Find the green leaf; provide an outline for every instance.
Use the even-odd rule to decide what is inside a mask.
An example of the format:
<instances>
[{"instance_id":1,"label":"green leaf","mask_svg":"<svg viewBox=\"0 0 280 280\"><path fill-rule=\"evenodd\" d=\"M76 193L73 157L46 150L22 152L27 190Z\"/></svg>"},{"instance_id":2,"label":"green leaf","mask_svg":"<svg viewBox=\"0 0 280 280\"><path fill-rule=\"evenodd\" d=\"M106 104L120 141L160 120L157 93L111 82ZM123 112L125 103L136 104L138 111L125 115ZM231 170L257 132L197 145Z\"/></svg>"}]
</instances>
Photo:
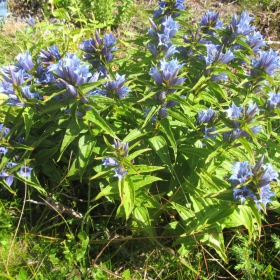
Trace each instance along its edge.
<instances>
[{"instance_id":1,"label":"green leaf","mask_svg":"<svg viewBox=\"0 0 280 280\"><path fill-rule=\"evenodd\" d=\"M101 190L101 192L99 192L97 196L93 199L90 201L95 201L101 198L101 197L108 196L112 194L118 194L119 192L118 188L117 186L112 184L113 185L108 185L108 186Z\"/></svg>"},{"instance_id":2,"label":"green leaf","mask_svg":"<svg viewBox=\"0 0 280 280\"><path fill-rule=\"evenodd\" d=\"M246 138L241 137L239 138L238 139L238 140L242 145L246 151L248 156L249 161L252 163L255 161L253 151L250 144Z\"/></svg>"},{"instance_id":3,"label":"green leaf","mask_svg":"<svg viewBox=\"0 0 280 280\"><path fill-rule=\"evenodd\" d=\"M33 116L35 112L33 108L26 108L26 109L23 114L24 121L25 125L25 140L27 140L29 136L30 130L32 126L33 122L34 124L33 117Z\"/></svg>"},{"instance_id":4,"label":"green leaf","mask_svg":"<svg viewBox=\"0 0 280 280\"><path fill-rule=\"evenodd\" d=\"M207 233L206 233L204 237L201 241L202 242L215 249L215 250L225 263L228 263L227 256L225 252L224 240L221 226L217 226L217 227L206 230L209 232Z\"/></svg>"},{"instance_id":5,"label":"green leaf","mask_svg":"<svg viewBox=\"0 0 280 280\"><path fill-rule=\"evenodd\" d=\"M155 114L158 112L161 107L159 106L153 106L146 117L144 123L142 125L141 129L143 129Z\"/></svg>"},{"instance_id":6,"label":"green leaf","mask_svg":"<svg viewBox=\"0 0 280 280\"><path fill-rule=\"evenodd\" d=\"M162 180L161 178L149 175L135 175L130 177L130 178L133 182L134 188L136 190L142 188L142 187L150 184L156 181L160 181Z\"/></svg>"},{"instance_id":7,"label":"green leaf","mask_svg":"<svg viewBox=\"0 0 280 280\"><path fill-rule=\"evenodd\" d=\"M77 124L77 123L73 121L72 123L71 121L67 128L64 136L60 150L60 155L58 160L56 161L60 161L61 158L63 154L66 149L71 143L79 134L80 132L80 128Z\"/></svg>"},{"instance_id":8,"label":"green leaf","mask_svg":"<svg viewBox=\"0 0 280 280\"><path fill-rule=\"evenodd\" d=\"M179 148L179 153L182 153L186 155L193 155L197 156L201 158L205 158L205 157L209 156L210 151L204 148L198 148L194 147L190 148L186 148L182 147L183 148Z\"/></svg>"},{"instance_id":9,"label":"green leaf","mask_svg":"<svg viewBox=\"0 0 280 280\"><path fill-rule=\"evenodd\" d=\"M21 181L25 184L34 188L42 195L47 196L47 193L44 188L42 188L37 178L33 172L32 173L31 178L25 178L21 176L17 173L16 173L15 177Z\"/></svg>"},{"instance_id":10,"label":"green leaf","mask_svg":"<svg viewBox=\"0 0 280 280\"><path fill-rule=\"evenodd\" d=\"M79 155L78 159L79 163L79 170L80 182L82 182L83 175L85 170L88 165L90 158L91 158L93 149L95 145L96 141L91 135L87 134L81 136L78 143L79 147Z\"/></svg>"},{"instance_id":11,"label":"green leaf","mask_svg":"<svg viewBox=\"0 0 280 280\"><path fill-rule=\"evenodd\" d=\"M174 135L170 126L170 124L168 118L162 118L160 122L162 131L164 132L172 147L174 152L175 161L176 161L177 155L177 146L176 141L174 137Z\"/></svg>"},{"instance_id":12,"label":"green leaf","mask_svg":"<svg viewBox=\"0 0 280 280\"><path fill-rule=\"evenodd\" d=\"M91 110L87 111L86 115L84 117L85 119L90 121L95 124L96 124L101 128L108 134L112 136L113 138L118 139L119 139L116 135L115 133L109 126L106 122L99 114L95 109L96 108L91 107Z\"/></svg>"},{"instance_id":13,"label":"green leaf","mask_svg":"<svg viewBox=\"0 0 280 280\"><path fill-rule=\"evenodd\" d=\"M66 19L68 23L69 22L71 21L71 20L70 16L66 9L62 8L57 8L59 9L55 9L53 12L53 16L59 19Z\"/></svg>"},{"instance_id":14,"label":"green leaf","mask_svg":"<svg viewBox=\"0 0 280 280\"><path fill-rule=\"evenodd\" d=\"M152 172L166 168L161 166L156 166L140 165L134 165L134 169L130 169L128 173L129 174L139 174L148 172Z\"/></svg>"},{"instance_id":15,"label":"green leaf","mask_svg":"<svg viewBox=\"0 0 280 280\"><path fill-rule=\"evenodd\" d=\"M191 90L192 91L196 89L201 86L206 79L206 77L204 76L202 76Z\"/></svg>"},{"instance_id":16,"label":"green leaf","mask_svg":"<svg viewBox=\"0 0 280 280\"><path fill-rule=\"evenodd\" d=\"M124 180L121 181L122 187L122 197L123 201L122 201L124 206L126 218L128 220L132 211L134 207L135 201L135 192L133 182L130 178L129 176L126 176Z\"/></svg>"},{"instance_id":17,"label":"green leaf","mask_svg":"<svg viewBox=\"0 0 280 280\"><path fill-rule=\"evenodd\" d=\"M237 209L239 213L239 218L242 223L247 229L249 234L249 238L251 238L252 234L254 233L255 229L253 218L253 213L251 209L251 207L244 205L237 205Z\"/></svg>"},{"instance_id":18,"label":"green leaf","mask_svg":"<svg viewBox=\"0 0 280 280\"><path fill-rule=\"evenodd\" d=\"M154 234L154 232L152 228L151 229L151 224L150 220L149 213L146 207L142 206L137 206L139 207L135 207L134 211L133 209L133 214L135 219L149 236L153 236Z\"/></svg>"},{"instance_id":19,"label":"green leaf","mask_svg":"<svg viewBox=\"0 0 280 280\"><path fill-rule=\"evenodd\" d=\"M0 180L0 184L2 184L4 188L5 188L11 193L14 195L16 195L16 192L7 184L5 180L1 179L3 180Z\"/></svg>"},{"instance_id":20,"label":"green leaf","mask_svg":"<svg viewBox=\"0 0 280 280\"><path fill-rule=\"evenodd\" d=\"M173 174L173 170L171 160L169 154L169 152L166 141L162 136L156 136L152 138L151 138L148 140L150 143L155 152L156 152L163 162L163 163L167 165L171 173Z\"/></svg>"},{"instance_id":21,"label":"green leaf","mask_svg":"<svg viewBox=\"0 0 280 280\"><path fill-rule=\"evenodd\" d=\"M147 151L148 151L152 150L149 148L145 148L147 149L143 149L136 151L125 158L129 161L133 161L132 160L141 154Z\"/></svg>"},{"instance_id":22,"label":"green leaf","mask_svg":"<svg viewBox=\"0 0 280 280\"><path fill-rule=\"evenodd\" d=\"M49 149L45 149L40 151L36 154L35 153L34 157L38 165L44 165L49 159L50 158L59 150L59 147L57 145Z\"/></svg>"},{"instance_id":23,"label":"green leaf","mask_svg":"<svg viewBox=\"0 0 280 280\"><path fill-rule=\"evenodd\" d=\"M122 142L125 143L126 143L141 137L146 134L147 133L145 133L138 129L135 129L133 130L124 138Z\"/></svg>"}]
</instances>

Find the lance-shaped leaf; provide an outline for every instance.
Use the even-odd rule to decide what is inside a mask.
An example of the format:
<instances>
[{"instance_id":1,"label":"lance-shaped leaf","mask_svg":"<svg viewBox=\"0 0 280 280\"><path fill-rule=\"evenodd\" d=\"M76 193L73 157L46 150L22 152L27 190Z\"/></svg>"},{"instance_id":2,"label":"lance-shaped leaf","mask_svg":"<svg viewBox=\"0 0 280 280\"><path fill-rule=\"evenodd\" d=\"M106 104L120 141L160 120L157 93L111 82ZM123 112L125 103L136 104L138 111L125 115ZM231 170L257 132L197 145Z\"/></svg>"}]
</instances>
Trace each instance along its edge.
<instances>
[{"instance_id":1,"label":"lance-shaped leaf","mask_svg":"<svg viewBox=\"0 0 280 280\"><path fill-rule=\"evenodd\" d=\"M112 129L107 123L92 106L90 111L87 111L86 115L83 117L87 120L88 120L97 125L105 131L105 133L106 133L112 136L113 138L118 139L119 139L116 135L114 131Z\"/></svg>"}]
</instances>

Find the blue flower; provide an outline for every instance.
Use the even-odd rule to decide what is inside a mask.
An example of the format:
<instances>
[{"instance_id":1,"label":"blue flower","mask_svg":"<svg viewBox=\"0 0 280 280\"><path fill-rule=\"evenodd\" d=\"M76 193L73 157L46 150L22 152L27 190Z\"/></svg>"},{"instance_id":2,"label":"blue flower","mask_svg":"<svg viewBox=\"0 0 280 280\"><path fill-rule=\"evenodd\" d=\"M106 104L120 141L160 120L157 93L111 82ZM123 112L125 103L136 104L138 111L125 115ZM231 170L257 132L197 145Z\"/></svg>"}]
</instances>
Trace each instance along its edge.
<instances>
[{"instance_id":1,"label":"blue flower","mask_svg":"<svg viewBox=\"0 0 280 280\"><path fill-rule=\"evenodd\" d=\"M5 81L5 82L10 83L15 86L18 87L29 80L30 80L34 77L32 75L28 74L26 70L21 68L21 69L18 68L14 66L9 66L5 67L2 67L2 75Z\"/></svg>"},{"instance_id":2,"label":"blue flower","mask_svg":"<svg viewBox=\"0 0 280 280\"><path fill-rule=\"evenodd\" d=\"M1 146L0 147L0 153L1 155L5 155L9 150L7 147Z\"/></svg>"},{"instance_id":3,"label":"blue flower","mask_svg":"<svg viewBox=\"0 0 280 280\"><path fill-rule=\"evenodd\" d=\"M43 64L39 64L39 65L36 70L37 74L37 78L35 82L35 83L40 84L50 84L55 82L56 78L52 73L48 72L48 69L44 69L42 65Z\"/></svg>"},{"instance_id":4,"label":"blue flower","mask_svg":"<svg viewBox=\"0 0 280 280\"><path fill-rule=\"evenodd\" d=\"M31 26L32 27L36 26L35 25L35 20L32 16L31 18L31 15L29 14L27 19L22 19L23 21L24 22Z\"/></svg>"},{"instance_id":5,"label":"blue flower","mask_svg":"<svg viewBox=\"0 0 280 280\"><path fill-rule=\"evenodd\" d=\"M254 18L255 17L250 17L248 13L245 11L243 11L238 19L236 14L234 14L229 26L228 25L227 29L232 31L233 32L232 41L237 35L241 35L245 36L249 34L254 31L255 27L254 26L250 26L251 22Z\"/></svg>"},{"instance_id":6,"label":"blue flower","mask_svg":"<svg viewBox=\"0 0 280 280\"><path fill-rule=\"evenodd\" d=\"M234 104L236 103L233 103L231 107L228 108L230 109L224 110L227 112L227 116L231 119L240 119L242 116L242 112L244 108L243 107L239 107ZM232 122L233 126L237 128L238 126L239 128L239 122L238 122L234 120L232 120Z\"/></svg>"},{"instance_id":7,"label":"blue flower","mask_svg":"<svg viewBox=\"0 0 280 280\"><path fill-rule=\"evenodd\" d=\"M159 9L154 11L154 18L157 18L161 16L162 15L171 15L173 18L176 17L180 16L180 13L176 12L173 12L174 9L179 10L185 10L185 8L183 4L184 2L184 0L176 0L175 2L171 3L163 1L158 1Z\"/></svg>"},{"instance_id":8,"label":"blue flower","mask_svg":"<svg viewBox=\"0 0 280 280\"><path fill-rule=\"evenodd\" d=\"M211 138L209 139L215 140L215 137L219 135L216 132L215 134L216 128L216 126L214 126L210 128L206 127L205 126L203 130L204 138L204 139Z\"/></svg>"},{"instance_id":9,"label":"blue flower","mask_svg":"<svg viewBox=\"0 0 280 280\"><path fill-rule=\"evenodd\" d=\"M25 178L30 178L31 176L31 172L33 168L27 167L29 166L23 165L25 166L22 166L18 172L18 174Z\"/></svg>"},{"instance_id":10,"label":"blue flower","mask_svg":"<svg viewBox=\"0 0 280 280\"><path fill-rule=\"evenodd\" d=\"M233 192L234 198L234 200L236 200L240 199L241 204L243 204L244 203L246 199L253 198L255 200L257 199L254 193L245 186L244 186L240 188L234 188Z\"/></svg>"},{"instance_id":11,"label":"blue flower","mask_svg":"<svg viewBox=\"0 0 280 280\"><path fill-rule=\"evenodd\" d=\"M10 132L10 128L6 127L5 127L3 123L0 123L0 139L2 139Z\"/></svg>"},{"instance_id":12,"label":"blue flower","mask_svg":"<svg viewBox=\"0 0 280 280\"><path fill-rule=\"evenodd\" d=\"M26 86L28 85L24 86L21 87L21 91L24 97L28 98L37 99L42 99L39 94L38 92L33 92L35 93L30 92L30 86Z\"/></svg>"},{"instance_id":13,"label":"blue flower","mask_svg":"<svg viewBox=\"0 0 280 280\"><path fill-rule=\"evenodd\" d=\"M278 108L279 110L280 106L280 94L276 93L276 94L272 92L270 92L268 93L269 97L267 101L267 106L270 111L274 110L274 108Z\"/></svg>"},{"instance_id":14,"label":"blue flower","mask_svg":"<svg viewBox=\"0 0 280 280\"><path fill-rule=\"evenodd\" d=\"M264 208L266 208L267 203L272 202L271 197L276 195L275 194L275 193L270 190L270 185L267 185L260 188L259 198L260 197L258 201L256 198L255 203L259 210L259 211L263 209L262 208L259 203L262 203Z\"/></svg>"},{"instance_id":15,"label":"blue flower","mask_svg":"<svg viewBox=\"0 0 280 280\"><path fill-rule=\"evenodd\" d=\"M179 78L177 77L179 70L185 65L183 64L179 64L177 60L178 59L175 59L168 62L164 60L160 60L159 65L160 63L159 69L156 67L151 67L149 74L150 74L155 81L158 86L163 86L161 85L170 86L180 85L184 82L185 78Z\"/></svg>"},{"instance_id":16,"label":"blue flower","mask_svg":"<svg viewBox=\"0 0 280 280\"><path fill-rule=\"evenodd\" d=\"M57 64L53 64L49 67L48 71L53 73L57 75L57 76L70 84L74 86L78 86L88 81L89 77L92 75L89 71L89 65L82 64L82 61L74 54L67 53L65 58L59 60ZM64 86L60 84L61 88L65 88L65 84Z\"/></svg>"},{"instance_id":17,"label":"blue flower","mask_svg":"<svg viewBox=\"0 0 280 280\"><path fill-rule=\"evenodd\" d=\"M208 10L202 17L202 20L198 22L202 30L203 31L208 34L210 35L214 35L215 31L214 33L213 29L219 29L223 28L223 22L219 20L219 16L220 16L219 12L212 12Z\"/></svg>"},{"instance_id":18,"label":"blue flower","mask_svg":"<svg viewBox=\"0 0 280 280\"><path fill-rule=\"evenodd\" d=\"M113 95L115 95L115 93L118 97L122 99L128 96L129 88L126 86L124 86L125 80L125 75L122 75L122 76L117 73L116 75L116 79L114 81L110 81L103 84L104 90L101 90L100 94L108 96Z\"/></svg>"},{"instance_id":19,"label":"blue flower","mask_svg":"<svg viewBox=\"0 0 280 280\"><path fill-rule=\"evenodd\" d=\"M199 126L202 123L208 123L213 121L216 116L216 113L212 110L211 106L209 109L200 111L198 112L197 123Z\"/></svg>"},{"instance_id":20,"label":"blue flower","mask_svg":"<svg viewBox=\"0 0 280 280\"><path fill-rule=\"evenodd\" d=\"M39 54L38 56L40 60L41 60L43 64L45 64L49 65L49 64L57 59L60 59L61 57L61 55L59 51L57 46L56 45L52 45L49 49L48 51L42 49Z\"/></svg>"},{"instance_id":21,"label":"blue flower","mask_svg":"<svg viewBox=\"0 0 280 280\"><path fill-rule=\"evenodd\" d=\"M114 169L115 173L114 177L118 177L120 181L121 180L123 179L123 175L124 176L128 173L127 170L126 170L121 166L117 167L119 168Z\"/></svg>"},{"instance_id":22,"label":"blue flower","mask_svg":"<svg viewBox=\"0 0 280 280\"><path fill-rule=\"evenodd\" d=\"M263 172L262 176L260 180L260 187L262 187L272 182L273 181L277 181L278 179L278 172L274 170L271 164L270 163L266 166L263 166Z\"/></svg>"},{"instance_id":23,"label":"blue flower","mask_svg":"<svg viewBox=\"0 0 280 280\"><path fill-rule=\"evenodd\" d=\"M253 169L248 164L248 162L236 162L233 169L234 173L228 180L232 180L234 200L240 199L242 204L243 204L246 199L253 199L258 209L261 210L265 209L268 202L271 202L271 197L276 195L270 189L270 182L278 180L278 173L273 169L271 164L266 165L268 166L263 166L263 171L261 171L261 167L264 159L264 154L259 160ZM240 188L236 187L240 184L244 185ZM252 174L251 169L253 172Z\"/></svg>"},{"instance_id":24,"label":"blue flower","mask_svg":"<svg viewBox=\"0 0 280 280\"><path fill-rule=\"evenodd\" d=\"M208 44L206 45L207 51L207 56L205 56L203 57L207 66L208 66L214 62L218 61L224 64L226 64L236 57L235 56L229 49L225 54L221 52L221 46L212 44Z\"/></svg>"},{"instance_id":25,"label":"blue flower","mask_svg":"<svg viewBox=\"0 0 280 280\"><path fill-rule=\"evenodd\" d=\"M109 157L107 158L102 159L103 165L106 166L117 166L119 164L118 161L117 161L114 159Z\"/></svg>"},{"instance_id":26,"label":"blue flower","mask_svg":"<svg viewBox=\"0 0 280 280\"><path fill-rule=\"evenodd\" d=\"M254 33L247 36L248 40L246 41L249 46L250 46L254 53L257 53L262 47L266 46L264 39L261 33L259 32L254 31Z\"/></svg>"},{"instance_id":27,"label":"blue flower","mask_svg":"<svg viewBox=\"0 0 280 280\"><path fill-rule=\"evenodd\" d=\"M95 33L95 38L94 38L87 40L83 40L82 44L78 47L81 49L85 52L87 53L84 57L92 64L97 67L102 63L100 60L100 54L104 60L108 62L113 61L111 60L115 57L112 53L112 52L118 49L117 48L114 44L115 44L116 40L112 33L104 35L103 39L102 39L97 31Z\"/></svg>"},{"instance_id":28,"label":"blue flower","mask_svg":"<svg viewBox=\"0 0 280 280\"><path fill-rule=\"evenodd\" d=\"M268 51L259 51L258 54L259 58L254 58L252 61L251 65L254 69L251 70L251 76L255 77L259 75L259 70L266 72L269 76L275 75L274 74L274 70L280 67L280 57L278 56L278 52L274 51L271 49Z\"/></svg>"},{"instance_id":29,"label":"blue flower","mask_svg":"<svg viewBox=\"0 0 280 280\"><path fill-rule=\"evenodd\" d=\"M5 180L8 186L11 186L13 182L14 178L14 175L13 174L9 174L5 169L3 169L0 174L0 178L2 179L6 179Z\"/></svg>"},{"instance_id":30,"label":"blue flower","mask_svg":"<svg viewBox=\"0 0 280 280\"><path fill-rule=\"evenodd\" d=\"M234 163L234 167L232 168L233 172L233 175L228 179L231 180L234 187L240 184L242 184L246 182L253 174L251 171L251 169L247 161L243 162L236 162Z\"/></svg>"},{"instance_id":31,"label":"blue flower","mask_svg":"<svg viewBox=\"0 0 280 280\"><path fill-rule=\"evenodd\" d=\"M8 186L11 186L13 182L14 178L14 175L9 173L7 170L7 168L9 169L15 167L17 164L13 162L9 162L2 171L1 170L0 177L1 179L5 179L6 182Z\"/></svg>"},{"instance_id":32,"label":"blue flower","mask_svg":"<svg viewBox=\"0 0 280 280\"><path fill-rule=\"evenodd\" d=\"M15 64L19 69L23 69L27 71L30 71L34 66L33 61L32 63L32 58L29 52L27 50L25 54L21 54L17 55L16 59L18 60L18 63Z\"/></svg>"}]
</instances>

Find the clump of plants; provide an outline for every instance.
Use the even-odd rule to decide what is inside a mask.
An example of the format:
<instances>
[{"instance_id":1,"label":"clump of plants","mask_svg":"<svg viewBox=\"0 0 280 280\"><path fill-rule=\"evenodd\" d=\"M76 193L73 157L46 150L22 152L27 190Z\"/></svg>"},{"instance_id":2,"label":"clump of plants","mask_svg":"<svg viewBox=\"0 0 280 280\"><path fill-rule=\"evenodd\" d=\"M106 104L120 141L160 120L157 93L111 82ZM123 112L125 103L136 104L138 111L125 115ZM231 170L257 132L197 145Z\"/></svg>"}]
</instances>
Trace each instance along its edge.
<instances>
[{"instance_id":1,"label":"clump of plants","mask_svg":"<svg viewBox=\"0 0 280 280\"><path fill-rule=\"evenodd\" d=\"M121 45L112 33L102 33L93 29L90 38L80 41L76 52L71 51L69 40L60 46L53 44L47 45L38 52L27 50L16 57L14 63L1 67L2 79L0 91L7 98L1 106L1 186L9 193L20 195L30 203L30 215L34 215L32 225L40 233L46 230L35 221L42 220L44 208L48 207L60 222L47 221L50 232L55 225L58 237L64 240L63 274L92 278L108 268L97 265L102 253L117 238L131 238L131 243L139 237L146 238L152 246L173 247L171 256L182 262L188 272L185 277L206 277L206 272L184 260L198 247L207 248L224 264L229 262L223 230L243 227L247 230L249 240L259 238L264 218L279 212L278 195L279 143L278 128L280 102L279 83L275 77L280 64L278 53L267 47L262 36L252 24L253 17L244 11L241 15L234 15L229 23L222 22L218 13L208 11L196 25L192 26L186 22L183 1L161 1L151 20L146 36L139 36ZM50 265L58 265L59 253L52 251L49 256ZM101 239L110 241L104 248L87 246ZM106 215L118 221L118 228L103 219ZM159 236L169 241L165 244ZM31 27L36 32L37 24ZM128 255L122 250L124 259ZM35 208L36 204L43 208Z\"/></svg>"}]
</instances>

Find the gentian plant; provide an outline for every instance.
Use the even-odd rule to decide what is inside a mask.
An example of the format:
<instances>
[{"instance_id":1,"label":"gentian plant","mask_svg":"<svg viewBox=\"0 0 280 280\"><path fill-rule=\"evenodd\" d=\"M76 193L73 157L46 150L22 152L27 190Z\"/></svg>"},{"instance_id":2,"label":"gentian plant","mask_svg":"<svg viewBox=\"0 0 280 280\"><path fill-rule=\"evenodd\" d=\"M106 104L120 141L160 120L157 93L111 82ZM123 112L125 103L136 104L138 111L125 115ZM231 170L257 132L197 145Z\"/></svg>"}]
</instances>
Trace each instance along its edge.
<instances>
[{"instance_id":1,"label":"gentian plant","mask_svg":"<svg viewBox=\"0 0 280 280\"><path fill-rule=\"evenodd\" d=\"M91 210L96 207L129 226L131 232L147 236L154 242L157 236L174 236L173 246L182 257L187 256L198 244L211 247L222 261L227 262L223 229L244 226L250 235L256 237L261 232L262 218L280 210L278 180L278 171L280 167L279 138L280 95L279 82L276 78L280 59L277 51L267 49L261 35L252 24L253 17L244 11L240 16L234 14L228 25L220 20L218 13L208 11L196 25L190 25L186 22L183 1L160 1L146 34L121 44L114 35L93 30L91 38L76 42L76 53L68 44L57 46L52 44L37 52L31 49L15 57L16 63L2 67L0 91L6 98L1 106L0 183L12 193L20 192L27 183L33 190L31 197L47 197L50 192L63 200L61 193L65 192L72 197L87 196L88 205L76 203L85 221L78 223L83 227L91 217ZM174 220L162 219L171 212ZM163 225L157 231L157 224Z\"/></svg>"}]
</instances>

